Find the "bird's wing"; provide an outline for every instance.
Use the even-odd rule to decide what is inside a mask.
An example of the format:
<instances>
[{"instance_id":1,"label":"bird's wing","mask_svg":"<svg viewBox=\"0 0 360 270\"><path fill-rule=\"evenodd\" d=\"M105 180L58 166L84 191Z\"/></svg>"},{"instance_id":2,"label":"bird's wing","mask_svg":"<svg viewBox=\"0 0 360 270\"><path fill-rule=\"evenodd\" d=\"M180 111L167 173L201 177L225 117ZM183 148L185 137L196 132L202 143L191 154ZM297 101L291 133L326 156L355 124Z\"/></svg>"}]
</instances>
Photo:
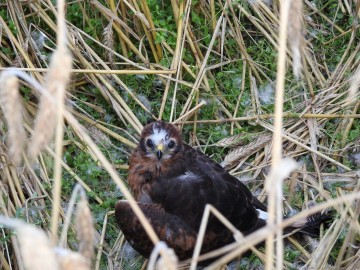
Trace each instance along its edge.
<instances>
[{"instance_id":1,"label":"bird's wing","mask_svg":"<svg viewBox=\"0 0 360 270\"><path fill-rule=\"evenodd\" d=\"M164 211L161 206L156 204L138 203L139 206L149 221L161 241L166 242L168 246L174 249L178 257L182 260L191 257L194 246L196 241L197 233L182 220L178 217ZM115 214L117 222L127 241L131 244L133 248L145 257L149 257L154 246L137 217L134 213L129 204L128 201L121 200L116 203Z\"/></svg>"},{"instance_id":2,"label":"bird's wing","mask_svg":"<svg viewBox=\"0 0 360 270\"><path fill-rule=\"evenodd\" d=\"M188 222L195 230L199 227L203 213L206 204L210 204L217 208L221 213L241 231L247 230L253 227L257 223L258 215L253 205L253 196L246 186L228 173L221 166L199 151L198 151L185 144L185 148L182 153L182 157L172 167L168 172L160 177L159 181L154 182L151 193L151 196L154 201L163 205L164 209L169 212L177 215ZM209 222L210 230L213 225L214 230L223 229L219 223L215 222Z\"/></svg>"}]
</instances>

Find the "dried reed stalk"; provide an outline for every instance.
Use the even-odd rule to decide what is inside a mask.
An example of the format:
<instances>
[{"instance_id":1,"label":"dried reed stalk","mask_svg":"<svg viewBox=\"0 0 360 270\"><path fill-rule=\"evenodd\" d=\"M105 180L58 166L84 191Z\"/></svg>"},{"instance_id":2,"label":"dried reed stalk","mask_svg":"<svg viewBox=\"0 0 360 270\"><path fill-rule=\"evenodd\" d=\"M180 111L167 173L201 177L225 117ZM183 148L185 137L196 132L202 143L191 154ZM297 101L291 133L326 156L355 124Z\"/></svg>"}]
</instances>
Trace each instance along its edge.
<instances>
[{"instance_id":1,"label":"dried reed stalk","mask_svg":"<svg viewBox=\"0 0 360 270\"><path fill-rule=\"evenodd\" d=\"M224 167L230 168L234 167L236 162L241 159L245 157L249 157L260 149L264 147L265 145L271 141L271 135L267 134L265 134L258 137L253 141L247 144L248 145L241 146L233 150L226 155L221 165Z\"/></svg>"},{"instance_id":2,"label":"dried reed stalk","mask_svg":"<svg viewBox=\"0 0 360 270\"><path fill-rule=\"evenodd\" d=\"M211 213L223 224L233 233L235 240L239 240L243 238L243 236L239 230L231 224L231 222L224 217L216 208L211 205L207 204L205 207L203 216L201 222L198 235L195 246L193 256L191 261L190 270L195 270L196 268L200 253L202 244L203 242L209 217Z\"/></svg>"},{"instance_id":3,"label":"dried reed stalk","mask_svg":"<svg viewBox=\"0 0 360 270\"><path fill-rule=\"evenodd\" d=\"M25 269L33 270L52 269L56 270L60 268L56 258L55 254L52 249L53 248L49 239L45 233L41 230L32 225L28 224L16 219L12 219L4 216L0 216L0 223L12 229L16 230L21 254Z\"/></svg>"},{"instance_id":4,"label":"dried reed stalk","mask_svg":"<svg viewBox=\"0 0 360 270\"><path fill-rule=\"evenodd\" d=\"M32 270L54 269L65 270L79 269L80 270L90 270L90 263L89 259L84 257L80 254L72 251L61 248L54 248L45 232L32 225L26 223L16 219L6 217L0 215L0 223L16 231L22 258L21 257L25 269Z\"/></svg>"},{"instance_id":5,"label":"dried reed stalk","mask_svg":"<svg viewBox=\"0 0 360 270\"><path fill-rule=\"evenodd\" d=\"M359 96L360 76L360 65L359 65L350 79L350 86L344 107L347 106L354 105L354 107L353 111L356 113L358 110L360 106ZM346 127L344 132L343 133L342 143L342 147L345 147L348 135L352 126L354 122L354 119L349 119L349 120Z\"/></svg>"},{"instance_id":6,"label":"dried reed stalk","mask_svg":"<svg viewBox=\"0 0 360 270\"><path fill-rule=\"evenodd\" d=\"M174 251L174 250L168 248L165 242L160 241L157 244L154 248L150 256L147 269L150 270L175 270L177 269L178 259ZM158 258L159 254L162 249L165 254L166 252L166 256L171 263L171 264L165 261L163 257Z\"/></svg>"},{"instance_id":7,"label":"dried reed stalk","mask_svg":"<svg viewBox=\"0 0 360 270\"><path fill-rule=\"evenodd\" d=\"M105 239L105 235L108 223L108 217L115 214L115 211L110 211L108 212L107 212L103 221L103 226L100 237L98 252L96 256L96 261L95 268L93 269L97 270L99 269L102 255L103 251L104 243ZM120 237L120 234L119 235Z\"/></svg>"},{"instance_id":8,"label":"dried reed stalk","mask_svg":"<svg viewBox=\"0 0 360 270\"><path fill-rule=\"evenodd\" d=\"M111 20L110 22L104 29L103 35L104 45L110 49L111 50L108 50L106 55L108 60L110 64L110 66L114 67L114 53L113 55L114 47L114 42L113 29L112 27L113 23Z\"/></svg>"},{"instance_id":9,"label":"dried reed stalk","mask_svg":"<svg viewBox=\"0 0 360 270\"><path fill-rule=\"evenodd\" d=\"M78 202L77 209L75 216L76 218L75 222L77 230L76 229L77 234L77 238L79 242L79 253L90 262L94 254L94 247L93 249L94 241L94 228L93 221L90 209L84 193L82 191L80 201Z\"/></svg>"},{"instance_id":10,"label":"dried reed stalk","mask_svg":"<svg viewBox=\"0 0 360 270\"><path fill-rule=\"evenodd\" d=\"M53 120L57 118L57 106L53 103L56 99L57 104L64 103L64 93L61 92L69 82L70 78L70 73L72 62L72 58L68 50L65 49L56 51L52 57L51 63L46 77L45 88L47 89L50 96L44 95L41 96L38 112L35 122L34 131L29 146L29 155L34 158L47 146L53 137L56 125L57 122Z\"/></svg>"},{"instance_id":11,"label":"dried reed stalk","mask_svg":"<svg viewBox=\"0 0 360 270\"><path fill-rule=\"evenodd\" d=\"M57 257L58 262L61 270L75 270L73 269L80 270L90 270L91 266L88 259L83 257L81 254L67 250L63 249L55 249L55 250Z\"/></svg>"},{"instance_id":12,"label":"dried reed stalk","mask_svg":"<svg viewBox=\"0 0 360 270\"><path fill-rule=\"evenodd\" d=\"M26 138L26 134L23 125L23 119L22 112L23 114L22 100L19 94L19 90L18 81L16 77L11 75L7 76L5 71L0 76L0 105L3 111L6 120L8 125L8 139L9 153L15 164L19 164L21 161L21 155Z\"/></svg>"},{"instance_id":13,"label":"dried reed stalk","mask_svg":"<svg viewBox=\"0 0 360 270\"><path fill-rule=\"evenodd\" d=\"M56 242L59 216L60 212L61 179L62 169L61 165L63 146L63 116L66 88L70 80L72 61L72 57L67 47L67 34L65 18L65 0L58 0L57 29L57 49L52 57L49 70L46 77L45 86L50 95L54 99L49 99L48 96L42 96L39 107L39 112L36 118L33 136L31 145L29 149L29 153L31 157L36 157L39 152L45 147L51 139L56 127L55 149L54 184L52 190L53 203L52 208L51 230L54 243ZM56 103L52 100L55 99Z\"/></svg>"},{"instance_id":14,"label":"dried reed stalk","mask_svg":"<svg viewBox=\"0 0 360 270\"><path fill-rule=\"evenodd\" d=\"M288 39L290 50L291 48L293 63L293 73L296 78L300 78L302 66L301 54L302 50L303 28L303 15L302 6L303 0L292 0L290 4L289 10L288 31Z\"/></svg>"},{"instance_id":15,"label":"dried reed stalk","mask_svg":"<svg viewBox=\"0 0 360 270\"><path fill-rule=\"evenodd\" d=\"M207 51L199 71L199 73L189 96L180 114L181 115L185 114L187 110L191 109L190 108L191 102L196 92L199 91L198 88L205 74L205 70L208 58L209 58L211 51L212 48L216 39L217 34L219 30L221 23L223 19L223 13L219 18L217 22L215 30L209 45L209 47ZM227 7L227 3L225 6Z\"/></svg>"},{"instance_id":16,"label":"dried reed stalk","mask_svg":"<svg viewBox=\"0 0 360 270\"><path fill-rule=\"evenodd\" d=\"M245 144L247 140L247 136L243 134L236 134L238 135L233 135L233 136L222 139L214 144L216 145L216 146L229 148L237 147Z\"/></svg>"},{"instance_id":17,"label":"dried reed stalk","mask_svg":"<svg viewBox=\"0 0 360 270\"><path fill-rule=\"evenodd\" d=\"M173 115L175 107L176 95L177 92L182 62L181 57L182 59L182 54L184 47L185 38L184 37L184 32L187 27L189 18L189 11L190 5L187 4L185 10L185 16L178 15L184 13L184 2L179 2L179 7L172 1L171 1L174 12L176 22L177 26L177 36L176 47L174 53L174 57L171 65L172 69L176 69L176 79L174 87L174 92L172 102L171 112L169 120L171 122L173 119ZM165 88L163 97L162 102L160 107L158 119L162 119L163 112L164 112L166 102L170 86L170 80L168 80Z\"/></svg>"},{"instance_id":18,"label":"dried reed stalk","mask_svg":"<svg viewBox=\"0 0 360 270\"><path fill-rule=\"evenodd\" d=\"M175 74L174 70L160 69L162 70L151 70L144 68L143 68L139 70L133 70L129 69L123 70L114 69L108 70L82 69L73 69L69 70L73 73L73 72L87 74L101 74L105 75L110 74L124 75L149 74ZM36 72L36 74L39 72L44 72L48 71L48 68L16 68L19 70L31 72ZM8 68L4 68L0 67L0 70L4 70ZM112 51L111 53L114 55L117 55Z\"/></svg>"},{"instance_id":19,"label":"dried reed stalk","mask_svg":"<svg viewBox=\"0 0 360 270\"><path fill-rule=\"evenodd\" d=\"M283 127L283 101L285 84L286 62L286 47L287 23L289 16L289 11L290 1L286 0L281 2L280 12L279 35L279 47L277 65L276 95L275 102L274 136L273 139L272 160L270 177L265 180L265 187L268 193L268 208L269 218L267 222L270 226L281 223L283 218L282 207L282 182L285 177L279 177L279 174L283 167L282 154L282 140L281 131ZM274 263L274 241L275 239L274 234L269 234L266 240L266 269L269 270L273 269ZM282 230L281 228L277 231L276 250L276 269L282 269L283 253ZM293 164L290 168L294 168Z\"/></svg>"},{"instance_id":20,"label":"dried reed stalk","mask_svg":"<svg viewBox=\"0 0 360 270\"><path fill-rule=\"evenodd\" d=\"M121 45L122 53L125 57L128 57L128 53L126 44L124 40L122 39L120 35L118 37ZM117 7L114 0L110 0L109 3L111 10L117 18L118 17L119 17L117 13ZM120 5L121 10L122 16L126 21L127 15L127 11L125 7L125 5L123 1L122 2L121 0ZM129 31L125 31L124 35L125 34L128 38L129 34Z\"/></svg>"}]
</instances>

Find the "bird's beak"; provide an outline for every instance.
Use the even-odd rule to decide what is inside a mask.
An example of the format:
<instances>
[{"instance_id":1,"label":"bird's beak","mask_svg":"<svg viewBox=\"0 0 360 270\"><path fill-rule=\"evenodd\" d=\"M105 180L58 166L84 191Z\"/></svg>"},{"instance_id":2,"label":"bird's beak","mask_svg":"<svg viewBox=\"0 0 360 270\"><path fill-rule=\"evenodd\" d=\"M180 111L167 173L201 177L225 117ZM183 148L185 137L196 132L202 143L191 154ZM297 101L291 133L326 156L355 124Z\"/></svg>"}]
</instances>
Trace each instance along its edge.
<instances>
[{"instance_id":1,"label":"bird's beak","mask_svg":"<svg viewBox=\"0 0 360 270\"><path fill-rule=\"evenodd\" d=\"M164 146L163 144L159 144L159 146L158 144L156 148L157 152L157 156L159 160L162 158Z\"/></svg>"}]
</instances>

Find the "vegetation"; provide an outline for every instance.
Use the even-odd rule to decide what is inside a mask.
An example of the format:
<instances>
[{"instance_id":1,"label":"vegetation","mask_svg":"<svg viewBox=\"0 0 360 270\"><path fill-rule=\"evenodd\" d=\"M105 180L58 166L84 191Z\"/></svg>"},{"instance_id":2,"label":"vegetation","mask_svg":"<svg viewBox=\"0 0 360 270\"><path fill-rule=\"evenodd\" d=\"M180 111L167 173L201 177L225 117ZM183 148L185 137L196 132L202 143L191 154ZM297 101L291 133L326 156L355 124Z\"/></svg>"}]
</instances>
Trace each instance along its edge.
<instances>
[{"instance_id":1,"label":"vegetation","mask_svg":"<svg viewBox=\"0 0 360 270\"><path fill-rule=\"evenodd\" d=\"M247 184L260 200L269 202L278 195L265 187L282 184L284 201L271 210L290 216L303 210L296 218L309 214L309 204L319 203L318 209L334 208L335 219L319 240L291 238L284 246L284 259L277 263L286 269L298 269L303 266L313 269L355 269L359 262L359 188L360 146L359 55L358 5L349 0L311 1L293 1L285 27L288 31L288 48L281 48L280 1L157 1L116 1L112 0L66 1L65 12L67 34L65 43L61 25L65 22L57 11L55 1L34 0L30 1L7 1L0 3L0 65L2 72L13 66L32 78L23 78L19 86L7 75L0 78L1 161L0 208L1 217L0 264L2 269L22 269L28 257L20 254L24 242L16 239L25 225L11 219L17 218L34 225L41 231L51 231L57 246L75 251L73 255L92 259L92 269L140 269L145 261L128 248L116 225L113 213L115 201L129 197L120 183L126 183L128 157L135 146L142 128L149 120L160 119L177 123L187 143L202 150ZM282 156L293 158L299 166L291 172L282 164L272 138L281 138L275 119L275 96L283 97L283 127ZM275 260L275 251L267 258L267 248L259 248L250 257L229 263L229 269L245 269L267 267ZM275 232L269 225L265 232L238 244L245 249L254 245L254 239L267 240ZM85 190L93 221L79 222L79 216L89 216L82 189L75 188L80 195L71 197L77 183ZM269 177L271 164L291 175L283 181ZM85 247L89 230L95 233L95 257ZM40 83L53 96L48 101L33 81ZM62 114L61 104L65 104L64 114L65 126L55 119ZM72 207L77 199L79 206L71 219ZM49 246L47 236L39 233L44 243ZM57 95L66 86L66 98ZM56 128L55 143L49 142ZM285 56L283 64L277 58ZM285 87L277 87L282 80ZM59 235L67 236L56 241Z\"/></svg>"}]
</instances>

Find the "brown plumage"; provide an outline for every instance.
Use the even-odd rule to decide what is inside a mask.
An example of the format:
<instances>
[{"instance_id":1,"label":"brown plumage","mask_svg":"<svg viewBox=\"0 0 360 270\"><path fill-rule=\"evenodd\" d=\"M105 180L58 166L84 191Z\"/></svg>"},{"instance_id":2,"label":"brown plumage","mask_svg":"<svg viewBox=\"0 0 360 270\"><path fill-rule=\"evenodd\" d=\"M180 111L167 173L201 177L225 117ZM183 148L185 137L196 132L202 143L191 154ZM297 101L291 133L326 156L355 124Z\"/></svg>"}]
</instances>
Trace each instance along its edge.
<instances>
[{"instance_id":1,"label":"brown plumage","mask_svg":"<svg viewBox=\"0 0 360 270\"><path fill-rule=\"evenodd\" d=\"M216 208L238 229L245 235L265 225L266 221L258 217L261 210L266 212L266 207L252 195L248 188L236 178L232 176L222 167L200 151L194 149L183 142L180 132L170 123L159 121L147 125L142 132L139 144L133 152L130 158L128 182L140 207L150 222L160 239L170 246L181 260L191 258L204 209L206 204L211 204ZM115 211L117 222L129 243L143 256L148 257L153 249L152 244L126 200L122 200L117 203ZM232 233L213 216L210 215L201 253L207 252L221 247L234 241ZM304 224L302 231L315 235L316 231L306 229L309 224ZM317 219L316 223L322 222L321 214ZM315 221L309 220L309 221L313 227Z\"/></svg>"}]
</instances>

